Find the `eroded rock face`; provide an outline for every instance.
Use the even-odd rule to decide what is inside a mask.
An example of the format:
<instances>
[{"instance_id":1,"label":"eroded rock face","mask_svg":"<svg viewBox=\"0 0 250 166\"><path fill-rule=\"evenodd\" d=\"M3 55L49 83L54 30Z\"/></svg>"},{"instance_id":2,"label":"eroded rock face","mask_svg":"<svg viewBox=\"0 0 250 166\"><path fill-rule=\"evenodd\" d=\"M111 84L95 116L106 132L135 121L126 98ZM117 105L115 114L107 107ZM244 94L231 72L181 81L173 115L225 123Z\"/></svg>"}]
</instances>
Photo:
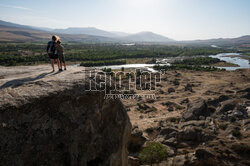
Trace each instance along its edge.
<instances>
[{"instance_id":1,"label":"eroded rock face","mask_svg":"<svg viewBox=\"0 0 250 166\"><path fill-rule=\"evenodd\" d=\"M83 79L75 80L66 79L54 80L51 76L51 80L47 78L42 80L27 83L15 88L10 87L1 90L0 105L0 165L21 165L25 166L34 165L57 165L61 166L65 165L80 166L127 166L127 144L130 134L131 126L129 118L123 105L119 100L111 100L104 99L104 92L89 92L85 91L87 81ZM80 73L69 73L71 78Z\"/></svg>"}]
</instances>

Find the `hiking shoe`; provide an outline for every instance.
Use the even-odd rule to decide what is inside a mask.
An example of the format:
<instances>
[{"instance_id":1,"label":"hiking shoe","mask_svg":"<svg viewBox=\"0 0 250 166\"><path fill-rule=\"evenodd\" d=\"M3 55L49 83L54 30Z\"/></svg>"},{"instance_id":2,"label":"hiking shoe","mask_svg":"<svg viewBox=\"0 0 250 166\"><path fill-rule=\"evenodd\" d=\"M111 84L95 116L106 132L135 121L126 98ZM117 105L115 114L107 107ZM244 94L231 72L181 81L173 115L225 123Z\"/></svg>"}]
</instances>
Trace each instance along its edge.
<instances>
[{"instance_id":1,"label":"hiking shoe","mask_svg":"<svg viewBox=\"0 0 250 166\"><path fill-rule=\"evenodd\" d=\"M65 67L64 70L67 70Z\"/></svg>"},{"instance_id":2,"label":"hiking shoe","mask_svg":"<svg viewBox=\"0 0 250 166\"><path fill-rule=\"evenodd\" d=\"M59 69L60 72L64 70L60 69Z\"/></svg>"}]
</instances>

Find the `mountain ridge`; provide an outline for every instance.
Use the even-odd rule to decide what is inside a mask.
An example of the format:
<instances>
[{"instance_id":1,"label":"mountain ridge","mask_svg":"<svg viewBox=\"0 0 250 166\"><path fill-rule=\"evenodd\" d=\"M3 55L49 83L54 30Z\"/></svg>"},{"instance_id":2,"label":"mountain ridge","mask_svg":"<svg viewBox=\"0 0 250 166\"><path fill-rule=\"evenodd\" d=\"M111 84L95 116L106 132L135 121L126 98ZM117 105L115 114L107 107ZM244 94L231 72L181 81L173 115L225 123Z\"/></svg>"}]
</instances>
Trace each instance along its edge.
<instances>
[{"instance_id":1,"label":"mountain ridge","mask_svg":"<svg viewBox=\"0 0 250 166\"><path fill-rule=\"evenodd\" d=\"M174 40L159 34L148 31L139 32L134 34L132 34L116 31L107 31L103 30L93 27L72 27L64 29L54 29L43 27L39 27L17 24L5 21L0 20L0 42L12 42L16 41L20 42L25 41L33 41L48 40L52 34L59 35L64 41L81 42L113 42L124 43L128 42L145 43L162 43L173 44L196 45L206 45L204 46L212 45L216 45L224 47L241 46L245 47L250 48L250 35L246 35L235 38L219 38L203 40L198 40L180 41Z\"/></svg>"}]
</instances>

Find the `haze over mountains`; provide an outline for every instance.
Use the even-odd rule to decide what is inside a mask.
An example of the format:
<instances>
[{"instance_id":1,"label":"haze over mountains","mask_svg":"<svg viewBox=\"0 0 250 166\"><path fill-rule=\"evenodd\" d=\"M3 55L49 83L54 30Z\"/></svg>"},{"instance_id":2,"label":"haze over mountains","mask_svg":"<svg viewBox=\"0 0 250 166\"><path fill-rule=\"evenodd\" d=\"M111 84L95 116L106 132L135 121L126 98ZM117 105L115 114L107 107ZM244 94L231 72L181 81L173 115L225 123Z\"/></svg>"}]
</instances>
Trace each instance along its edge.
<instances>
[{"instance_id":1,"label":"haze over mountains","mask_svg":"<svg viewBox=\"0 0 250 166\"><path fill-rule=\"evenodd\" d=\"M54 29L41 27L37 27L17 24L0 20L0 42L8 42L35 41L48 40L52 34L56 34L60 36L64 41L83 42L130 42L157 43L180 44L210 45L227 46L239 46L250 47L250 35L243 36L238 38L225 38L205 40L183 41L176 41L167 37L151 32L141 32L134 34L130 34L122 32L111 32L95 28L96 27L83 27L75 28L73 27L65 29Z\"/></svg>"}]
</instances>

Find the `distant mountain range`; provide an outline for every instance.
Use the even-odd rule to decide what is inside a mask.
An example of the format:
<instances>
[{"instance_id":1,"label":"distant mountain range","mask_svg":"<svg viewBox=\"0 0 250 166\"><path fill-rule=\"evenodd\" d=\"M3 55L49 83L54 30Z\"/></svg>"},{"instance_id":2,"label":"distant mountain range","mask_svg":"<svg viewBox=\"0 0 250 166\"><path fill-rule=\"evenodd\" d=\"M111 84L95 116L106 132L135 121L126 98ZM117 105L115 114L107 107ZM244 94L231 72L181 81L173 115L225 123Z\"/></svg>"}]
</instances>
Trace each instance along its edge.
<instances>
[{"instance_id":1,"label":"distant mountain range","mask_svg":"<svg viewBox=\"0 0 250 166\"><path fill-rule=\"evenodd\" d=\"M110 32L98 29L94 27L79 28L75 28L71 27L72 28L62 29L57 29L51 30L56 33L71 34L83 34L96 36L100 36L112 38L115 38L122 37L117 34Z\"/></svg>"},{"instance_id":2,"label":"distant mountain range","mask_svg":"<svg viewBox=\"0 0 250 166\"><path fill-rule=\"evenodd\" d=\"M173 42L175 41L164 36L150 32L141 32L139 33L138 33L126 36L122 38L122 39L126 41L139 42L137 41L146 42Z\"/></svg>"},{"instance_id":3,"label":"distant mountain range","mask_svg":"<svg viewBox=\"0 0 250 166\"><path fill-rule=\"evenodd\" d=\"M65 41L78 42L120 42L124 43L128 42L143 43L159 43L172 44L195 45L215 45L220 47L224 47L241 46L250 48L250 35L244 36L237 38L224 38L205 40L181 41L176 41L167 37L151 32L140 32L135 34L131 34L122 32L112 31L113 32L106 31L92 27L75 28L73 27L65 29L54 29L42 27L37 27L17 24L0 20L0 42L6 42L6 41L10 42L37 41L45 41L49 40L52 34L59 35L61 39Z\"/></svg>"}]
</instances>

